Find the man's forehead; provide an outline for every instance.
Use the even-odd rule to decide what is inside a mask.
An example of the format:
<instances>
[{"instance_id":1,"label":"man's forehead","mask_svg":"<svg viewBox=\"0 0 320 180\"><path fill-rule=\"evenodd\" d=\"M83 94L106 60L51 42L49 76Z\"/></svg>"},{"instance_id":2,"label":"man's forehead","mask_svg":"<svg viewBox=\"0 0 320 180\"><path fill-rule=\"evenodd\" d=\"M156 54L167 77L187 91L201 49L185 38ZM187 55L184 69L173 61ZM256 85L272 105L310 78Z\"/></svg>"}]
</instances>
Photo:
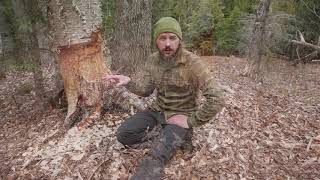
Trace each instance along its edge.
<instances>
[{"instance_id":1,"label":"man's forehead","mask_svg":"<svg viewBox=\"0 0 320 180\"><path fill-rule=\"evenodd\" d=\"M164 32L160 34L159 37L162 36L174 36L178 37L175 33L169 32Z\"/></svg>"}]
</instances>

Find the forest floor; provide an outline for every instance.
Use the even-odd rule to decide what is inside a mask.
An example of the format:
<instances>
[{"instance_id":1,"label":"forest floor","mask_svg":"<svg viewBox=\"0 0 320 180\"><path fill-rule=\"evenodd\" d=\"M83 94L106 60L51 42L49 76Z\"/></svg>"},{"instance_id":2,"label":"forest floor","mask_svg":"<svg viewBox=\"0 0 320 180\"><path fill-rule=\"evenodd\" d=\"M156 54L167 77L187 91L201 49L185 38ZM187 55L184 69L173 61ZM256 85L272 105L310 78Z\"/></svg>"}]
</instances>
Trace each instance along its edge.
<instances>
[{"instance_id":1,"label":"forest floor","mask_svg":"<svg viewBox=\"0 0 320 180\"><path fill-rule=\"evenodd\" d=\"M263 84L257 83L248 78L241 75L245 63L244 59L233 57L202 57L212 64L212 72L216 79L225 89L226 106L210 123L195 129L193 139L194 151L183 154L180 150L171 162L165 167L165 179L320 179L320 64L301 64L294 67L284 60L273 60L267 64ZM66 114L66 109L51 109L44 112L39 112L34 98L34 92L24 93L19 88L28 82L32 82L32 76L27 73L11 73L0 81L0 179L128 179L132 174L139 160L149 149L125 149L116 141L115 132L119 124L130 115L119 111L107 112L102 119L89 128L79 131L72 129L66 132L63 127L63 121Z\"/></svg>"}]
</instances>

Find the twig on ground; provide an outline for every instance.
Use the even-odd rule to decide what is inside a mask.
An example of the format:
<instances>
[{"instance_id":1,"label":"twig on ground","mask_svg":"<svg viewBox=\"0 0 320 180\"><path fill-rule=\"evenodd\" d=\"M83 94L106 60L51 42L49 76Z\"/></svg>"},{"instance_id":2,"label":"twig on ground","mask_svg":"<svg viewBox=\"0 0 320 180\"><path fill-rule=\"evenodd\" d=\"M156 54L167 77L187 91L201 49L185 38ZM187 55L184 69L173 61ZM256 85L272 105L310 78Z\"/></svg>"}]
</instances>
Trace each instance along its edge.
<instances>
[{"instance_id":1,"label":"twig on ground","mask_svg":"<svg viewBox=\"0 0 320 180\"><path fill-rule=\"evenodd\" d=\"M313 137L312 137L309 142L307 146L307 152L309 152L313 139Z\"/></svg>"},{"instance_id":2,"label":"twig on ground","mask_svg":"<svg viewBox=\"0 0 320 180\"><path fill-rule=\"evenodd\" d=\"M77 170L78 177L80 180L84 180L80 172L78 171Z\"/></svg>"},{"instance_id":3,"label":"twig on ground","mask_svg":"<svg viewBox=\"0 0 320 180\"><path fill-rule=\"evenodd\" d=\"M108 162L109 160L110 162L110 158L106 160L105 160L99 164L93 172L88 179L89 180L91 180L96 172L103 164Z\"/></svg>"}]
</instances>

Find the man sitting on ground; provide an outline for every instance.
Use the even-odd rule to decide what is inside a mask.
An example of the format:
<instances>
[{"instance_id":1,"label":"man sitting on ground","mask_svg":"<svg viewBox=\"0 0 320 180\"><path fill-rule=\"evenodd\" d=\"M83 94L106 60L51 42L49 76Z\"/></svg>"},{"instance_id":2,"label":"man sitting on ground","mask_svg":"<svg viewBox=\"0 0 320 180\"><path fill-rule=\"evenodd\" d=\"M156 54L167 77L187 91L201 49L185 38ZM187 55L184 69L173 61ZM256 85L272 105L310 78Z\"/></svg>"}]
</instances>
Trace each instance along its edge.
<instances>
[{"instance_id":1,"label":"man sitting on ground","mask_svg":"<svg viewBox=\"0 0 320 180\"><path fill-rule=\"evenodd\" d=\"M182 46L182 32L179 24L174 18L168 17L163 17L155 24L154 31L154 38L158 51L150 56L143 67L143 79L138 81L132 80L128 76L118 75L109 75L104 78L105 80L116 81L118 85L127 85L128 89L137 89L141 95L146 96L150 95L156 88L157 92L157 99L147 111L137 113L131 117L120 126L117 132L117 138L119 142L127 146L131 146L145 141L147 133L153 129L156 125L160 124L162 128L162 136L159 141L152 147L150 155L144 158L139 165L132 179L160 179L163 175L164 166L173 156L178 148L187 143L191 144L191 138L192 128L204 124L210 120L221 110L224 105L224 101L222 97L222 91L216 83L208 68L207 64L197 56L186 50ZM197 96L200 90L205 98L205 101L202 107L197 107Z\"/></svg>"}]
</instances>

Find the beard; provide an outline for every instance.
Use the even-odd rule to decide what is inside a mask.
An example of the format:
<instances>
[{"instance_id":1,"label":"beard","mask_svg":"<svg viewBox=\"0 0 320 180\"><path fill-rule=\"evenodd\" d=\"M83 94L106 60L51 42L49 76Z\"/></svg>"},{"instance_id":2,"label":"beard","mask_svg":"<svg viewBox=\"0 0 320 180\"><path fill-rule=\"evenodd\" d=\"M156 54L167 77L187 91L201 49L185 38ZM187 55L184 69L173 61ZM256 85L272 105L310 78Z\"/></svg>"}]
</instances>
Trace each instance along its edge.
<instances>
[{"instance_id":1,"label":"beard","mask_svg":"<svg viewBox=\"0 0 320 180\"><path fill-rule=\"evenodd\" d=\"M175 50L169 47L167 47L161 50L159 50L161 56L163 60L168 61L172 61L176 58L178 51L180 48L180 46Z\"/></svg>"}]
</instances>

